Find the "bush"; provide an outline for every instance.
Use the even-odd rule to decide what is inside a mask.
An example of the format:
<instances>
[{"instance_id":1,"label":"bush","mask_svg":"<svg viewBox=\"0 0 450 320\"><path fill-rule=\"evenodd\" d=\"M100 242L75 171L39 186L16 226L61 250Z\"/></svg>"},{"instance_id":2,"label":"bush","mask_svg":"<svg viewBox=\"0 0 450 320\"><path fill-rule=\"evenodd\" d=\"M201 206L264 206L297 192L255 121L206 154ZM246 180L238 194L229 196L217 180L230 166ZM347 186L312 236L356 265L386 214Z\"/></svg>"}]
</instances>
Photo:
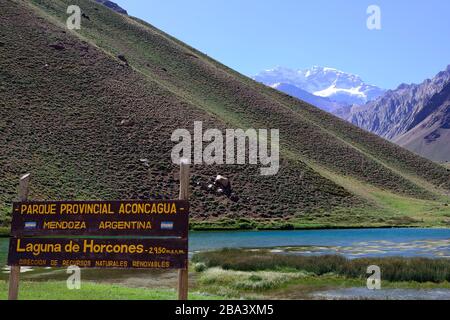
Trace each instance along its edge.
<instances>
[{"instance_id":1,"label":"bush","mask_svg":"<svg viewBox=\"0 0 450 320\"><path fill-rule=\"evenodd\" d=\"M194 270L197 272L202 272L206 270L207 268L206 264L199 262L201 263L196 263L194 266Z\"/></svg>"},{"instance_id":2,"label":"bush","mask_svg":"<svg viewBox=\"0 0 450 320\"><path fill-rule=\"evenodd\" d=\"M257 275L252 274L249 278L250 281L255 282L261 281L263 280L262 277L261 277Z\"/></svg>"},{"instance_id":3,"label":"bush","mask_svg":"<svg viewBox=\"0 0 450 320\"><path fill-rule=\"evenodd\" d=\"M218 288L223 296L222 291L229 287L233 290L248 290L253 291L273 289L278 288L284 284L294 280L299 279L305 276L305 274L299 272L295 273L289 273L266 271L261 271L253 273L238 271L224 270L220 268L209 268L199 277L198 281L203 285L214 286Z\"/></svg>"}]
</instances>

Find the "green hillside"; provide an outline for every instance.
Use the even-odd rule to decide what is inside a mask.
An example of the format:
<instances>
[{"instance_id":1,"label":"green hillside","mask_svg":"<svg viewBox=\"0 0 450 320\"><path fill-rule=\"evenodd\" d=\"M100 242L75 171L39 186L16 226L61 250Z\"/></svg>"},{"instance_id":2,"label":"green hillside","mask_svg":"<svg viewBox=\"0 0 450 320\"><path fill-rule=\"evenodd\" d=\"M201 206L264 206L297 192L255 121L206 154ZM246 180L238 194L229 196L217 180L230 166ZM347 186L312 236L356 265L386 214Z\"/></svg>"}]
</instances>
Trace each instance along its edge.
<instances>
[{"instance_id":1,"label":"green hillside","mask_svg":"<svg viewBox=\"0 0 450 320\"><path fill-rule=\"evenodd\" d=\"M33 172L31 197L35 199L143 199L176 198L178 185L177 166L170 163L170 153L174 143L169 140L174 129L181 128L193 129L193 121L203 121L203 128L279 128L281 143L281 166L278 175L264 177L259 175L259 166L195 166L192 173L192 220L194 226L232 228L241 227L308 227L413 225L428 226L448 226L450 222L450 170L413 154L322 111L243 76L144 22L115 12L90 0L1 0L0 5L0 135L0 215L3 226L8 225L11 202L17 194L17 179L22 172ZM238 200L208 192L201 187L218 174L229 177ZM69 31L65 26L67 5L78 4L84 13L80 30ZM117 55L124 55L128 63L119 60Z\"/></svg>"}]
</instances>

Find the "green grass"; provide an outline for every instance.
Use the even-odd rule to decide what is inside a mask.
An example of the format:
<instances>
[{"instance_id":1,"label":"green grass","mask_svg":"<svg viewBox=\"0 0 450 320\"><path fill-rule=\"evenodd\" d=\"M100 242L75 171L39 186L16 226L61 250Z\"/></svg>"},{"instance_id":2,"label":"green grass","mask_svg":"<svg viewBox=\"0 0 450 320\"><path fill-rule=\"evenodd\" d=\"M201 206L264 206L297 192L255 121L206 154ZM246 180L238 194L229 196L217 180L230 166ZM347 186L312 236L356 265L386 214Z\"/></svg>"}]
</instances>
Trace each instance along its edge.
<instances>
[{"instance_id":1,"label":"green grass","mask_svg":"<svg viewBox=\"0 0 450 320\"><path fill-rule=\"evenodd\" d=\"M402 195L364 183L352 177L339 175L315 163L308 164L329 179L342 186L350 192L368 200L370 204L363 208L339 209L329 215L330 219L315 219L315 223L339 226L367 226L377 227L382 226L446 227L450 226L450 197L446 196L439 196L433 200L418 199L413 197Z\"/></svg>"},{"instance_id":2,"label":"green grass","mask_svg":"<svg viewBox=\"0 0 450 320\"><path fill-rule=\"evenodd\" d=\"M9 236L10 232L10 227L0 227L0 237L4 237Z\"/></svg>"},{"instance_id":3,"label":"green grass","mask_svg":"<svg viewBox=\"0 0 450 320\"><path fill-rule=\"evenodd\" d=\"M282 298L289 299L308 298L309 294L315 291L340 288L357 287L365 287L366 283L364 279L346 277L330 273L318 276L307 272L294 270L274 271L245 271L225 270L216 266L199 273L197 282L189 295L189 300L201 300L248 299L277 299ZM83 282L80 290L68 290L64 281L35 282L27 281L21 281L20 285L19 300L173 300L177 298L175 290L167 289L156 289L132 288L114 284L101 284L90 282ZM430 282L398 282L382 281L383 288L421 289L450 288L450 284L446 281L438 284ZM0 281L0 300L7 299L7 281Z\"/></svg>"},{"instance_id":4,"label":"green grass","mask_svg":"<svg viewBox=\"0 0 450 320\"><path fill-rule=\"evenodd\" d=\"M352 278L331 273L321 275L317 275L303 271L293 270L295 269L280 271L247 271L225 270L219 267L215 267L207 269L199 274L196 289L202 292L207 292L211 294L219 294L227 298L234 299L310 299L313 292L335 289L366 287L366 279L358 278ZM428 282L417 282L411 281L393 282L382 279L382 288L387 289L450 289L450 283L446 281L438 283Z\"/></svg>"},{"instance_id":5,"label":"green grass","mask_svg":"<svg viewBox=\"0 0 450 320\"><path fill-rule=\"evenodd\" d=\"M194 255L193 260L199 264L203 264L207 267L199 269L196 289L202 292L208 292L212 294L220 294L230 298L259 299L310 299L314 292L327 290L349 288L365 288L367 279L366 268L372 264L380 265L382 272L382 289L450 289L449 277L450 273L450 260L440 259L415 259L397 258L361 259L349 260L340 256L319 256L311 257L273 254L265 250L224 249L219 251L205 252Z\"/></svg>"},{"instance_id":6,"label":"green grass","mask_svg":"<svg viewBox=\"0 0 450 320\"><path fill-rule=\"evenodd\" d=\"M324 279L316 279L316 281L310 282L313 277L304 272L288 272L266 271L249 272L245 271L225 270L221 268L210 268L200 273L195 287L203 292L208 292L212 294L219 294L231 299L241 298L248 299L260 299L283 298L284 294L288 291L290 287L300 284L313 288L321 287L324 283ZM299 292L302 295L305 291L309 291L304 289ZM328 286L330 281L326 280Z\"/></svg>"},{"instance_id":7,"label":"green grass","mask_svg":"<svg viewBox=\"0 0 450 320\"><path fill-rule=\"evenodd\" d=\"M68 290L65 282L37 282L21 281L19 288L19 299L22 300L174 300L178 298L175 290L165 289L156 289L132 288L111 284L101 284L89 282L82 282L81 290ZM223 299L223 297L192 292L188 295L190 300L198 300ZM7 281L0 281L0 300L7 299Z\"/></svg>"},{"instance_id":8,"label":"green grass","mask_svg":"<svg viewBox=\"0 0 450 320\"><path fill-rule=\"evenodd\" d=\"M230 285L237 289L241 290L258 291L276 288L281 286L286 283L296 279L306 277L306 273L299 272L293 273L284 272L266 271L247 272L239 271L226 270L219 268L210 268L202 274L200 281L201 284L206 285L215 285L217 286Z\"/></svg>"}]
</instances>

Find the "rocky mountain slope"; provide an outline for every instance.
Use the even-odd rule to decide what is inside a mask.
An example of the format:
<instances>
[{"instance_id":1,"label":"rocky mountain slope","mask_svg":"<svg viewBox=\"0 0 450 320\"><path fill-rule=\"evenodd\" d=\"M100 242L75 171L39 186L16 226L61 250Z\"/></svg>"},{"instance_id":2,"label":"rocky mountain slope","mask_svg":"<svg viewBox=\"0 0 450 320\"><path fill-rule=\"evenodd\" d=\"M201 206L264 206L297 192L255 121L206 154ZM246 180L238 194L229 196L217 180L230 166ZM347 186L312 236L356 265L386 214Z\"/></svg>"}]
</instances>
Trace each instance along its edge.
<instances>
[{"instance_id":1,"label":"rocky mountain slope","mask_svg":"<svg viewBox=\"0 0 450 320\"><path fill-rule=\"evenodd\" d=\"M395 90L391 90L376 100L363 106L350 108L338 114L359 127L396 142L417 153L436 161L450 161L450 154L447 147L450 143L446 131L448 111L448 101L447 97L450 92L449 86L450 80L450 65L446 70L442 71L433 78L425 80L422 84L402 84Z\"/></svg>"},{"instance_id":2,"label":"rocky mountain slope","mask_svg":"<svg viewBox=\"0 0 450 320\"><path fill-rule=\"evenodd\" d=\"M418 154L438 162L446 162L450 161L450 84L449 82L443 90L432 98L417 117L418 124L404 134L394 138L394 142Z\"/></svg>"},{"instance_id":3,"label":"rocky mountain slope","mask_svg":"<svg viewBox=\"0 0 450 320\"><path fill-rule=\"evenodd\" d=\"M176 198L178 189L178 166L171 163L171 134L176 129L185 128L193 132L193 121L203 121L203 128L276 128L280 129L281 157L280 172L274 176L259 176L259 165L197 165L192 168L191 191L191 221L195 226L223 228L263 226L267 228L278 227L383 226L390 225L447 225L450 184L450 171L310 105L245 77L139 19L120 14L90 0L0 0L0 151L0 222L8 226L11 203L16 197L18 176L25 172L32 172L31 199L147 199ZM205 187L218 173L231 179L234 198L212 192ZM78 4L84 13L81 30L69 31L65 26L67 5Z\"/></svg>"}]
</instances>

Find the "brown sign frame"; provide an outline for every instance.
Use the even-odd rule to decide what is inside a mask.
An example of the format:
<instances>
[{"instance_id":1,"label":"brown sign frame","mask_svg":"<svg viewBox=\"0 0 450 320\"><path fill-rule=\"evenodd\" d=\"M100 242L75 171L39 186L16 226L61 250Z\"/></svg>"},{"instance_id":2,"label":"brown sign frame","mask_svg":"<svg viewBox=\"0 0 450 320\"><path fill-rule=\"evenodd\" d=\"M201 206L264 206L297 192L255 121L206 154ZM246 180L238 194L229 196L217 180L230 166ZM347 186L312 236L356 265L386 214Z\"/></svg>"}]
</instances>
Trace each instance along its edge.
<instances>
[{"instance_id":1,"label":"brown sign frame","mask_svg":"<svg viewBox=\"0 0 450 320\"><path fill-rule=\"evenodd\" d=\"M184 269L187 265L188 244L187 239L134 238L43 238L11 238L8 259L8 265L43 267L67 267L73 265L83 268L119 268L174 269Z\"/></svg>"},{"instance_id":2,"label":"brown sign frame","mask_svg":"<svg viewBox=\"0 0 450 320\"><path fill-rule=\"evenodd\" d=\"M188 234L189 222L189 202L184 200L138 201L123 201L36 201L14 202L11 226L11 237L45 236L157 236L186 238Z\"/></svg>"},{"instance_id":3,"label":"brown sign frame","mask_svg":"<svg viewBox=\"0 0 450 320\"><path fill-rule=\"evenodd\" d=\"M173 251L157 255L154 260L143 260L151 263L151 269L155 266L159 269L164 261L169 261L169 264L163 264L167 267L178 267L178 278L177 291L179 300L188 300L188 233L189 205L188 201L189 195L189 160L183 158L180 163L180 185L179 200L166 200L165 202L175 202L188 208L180 215L178 209L175 214L185 217L178 221L172 221L172 230L177 237L161 238L155 237L147 239L148 229L143 236L139 231L132 235L135 238L119 237L121 232L111 234L109 238L99 237L80 238L80 236L95 235L99 232L99 228L95 229L91 226L82 232L69 233L64 230L53 230L49 237L37 239L37 235L49 235L44 229L42 220L52 220L50 219L39 219L27 215L27 221L17 217L17 206L28 203L42 203L44 202L28 201L30 173L21 176L19 180L19 202L13 204L13 223L11 227L11 235L8 256L8 265L10 266L8 300L18 300L20 274L21 266L33 266L31 261L20 261L19 252L23 259L35 259L36 255L40 255L41 249L33 248L33 245L59 243L60 245L85 241L105 242L104 245L123 245L135 248L137 243L145 244L147 248L160 244L157 248L169 248L182 251L176 251L177 258L173 259ZM104 267L110 269L112 261L112 267L124 268L123 262L129 263L135 261L132 256L127 257L119 256L120 260L114 260L117 256L108 252L110 260L102 259L107 261L107 266L96 266L95 268ZM64 254L60 248L44 254L44 259L51 258L50 266L63 266L60 260ZM159 229L150 228L152 236L166 236L170 234L165 227L163 234L161 224ZM91 254L83 256L88 260L95 263L101 258ZM30 244L31 249L20 247L19 251L18 242ZM151 223L163 222L154 217L146 219ZM32 230L25 228L25 222L34 224ZM54 201L51 203L76 203L76 201ZM184 228L178 229L180 220ZM76 218L78 222L84 218ZM66 222L72 219L66 217ZM97 201L87 202L83 203L93 203ZM70 238L62 238L66 235ZM176 222L177 227L173 228ZM113 263L118 261L118 265ZM79 267L87 267L82 265Z\"/></svg>"}]
</instances>

